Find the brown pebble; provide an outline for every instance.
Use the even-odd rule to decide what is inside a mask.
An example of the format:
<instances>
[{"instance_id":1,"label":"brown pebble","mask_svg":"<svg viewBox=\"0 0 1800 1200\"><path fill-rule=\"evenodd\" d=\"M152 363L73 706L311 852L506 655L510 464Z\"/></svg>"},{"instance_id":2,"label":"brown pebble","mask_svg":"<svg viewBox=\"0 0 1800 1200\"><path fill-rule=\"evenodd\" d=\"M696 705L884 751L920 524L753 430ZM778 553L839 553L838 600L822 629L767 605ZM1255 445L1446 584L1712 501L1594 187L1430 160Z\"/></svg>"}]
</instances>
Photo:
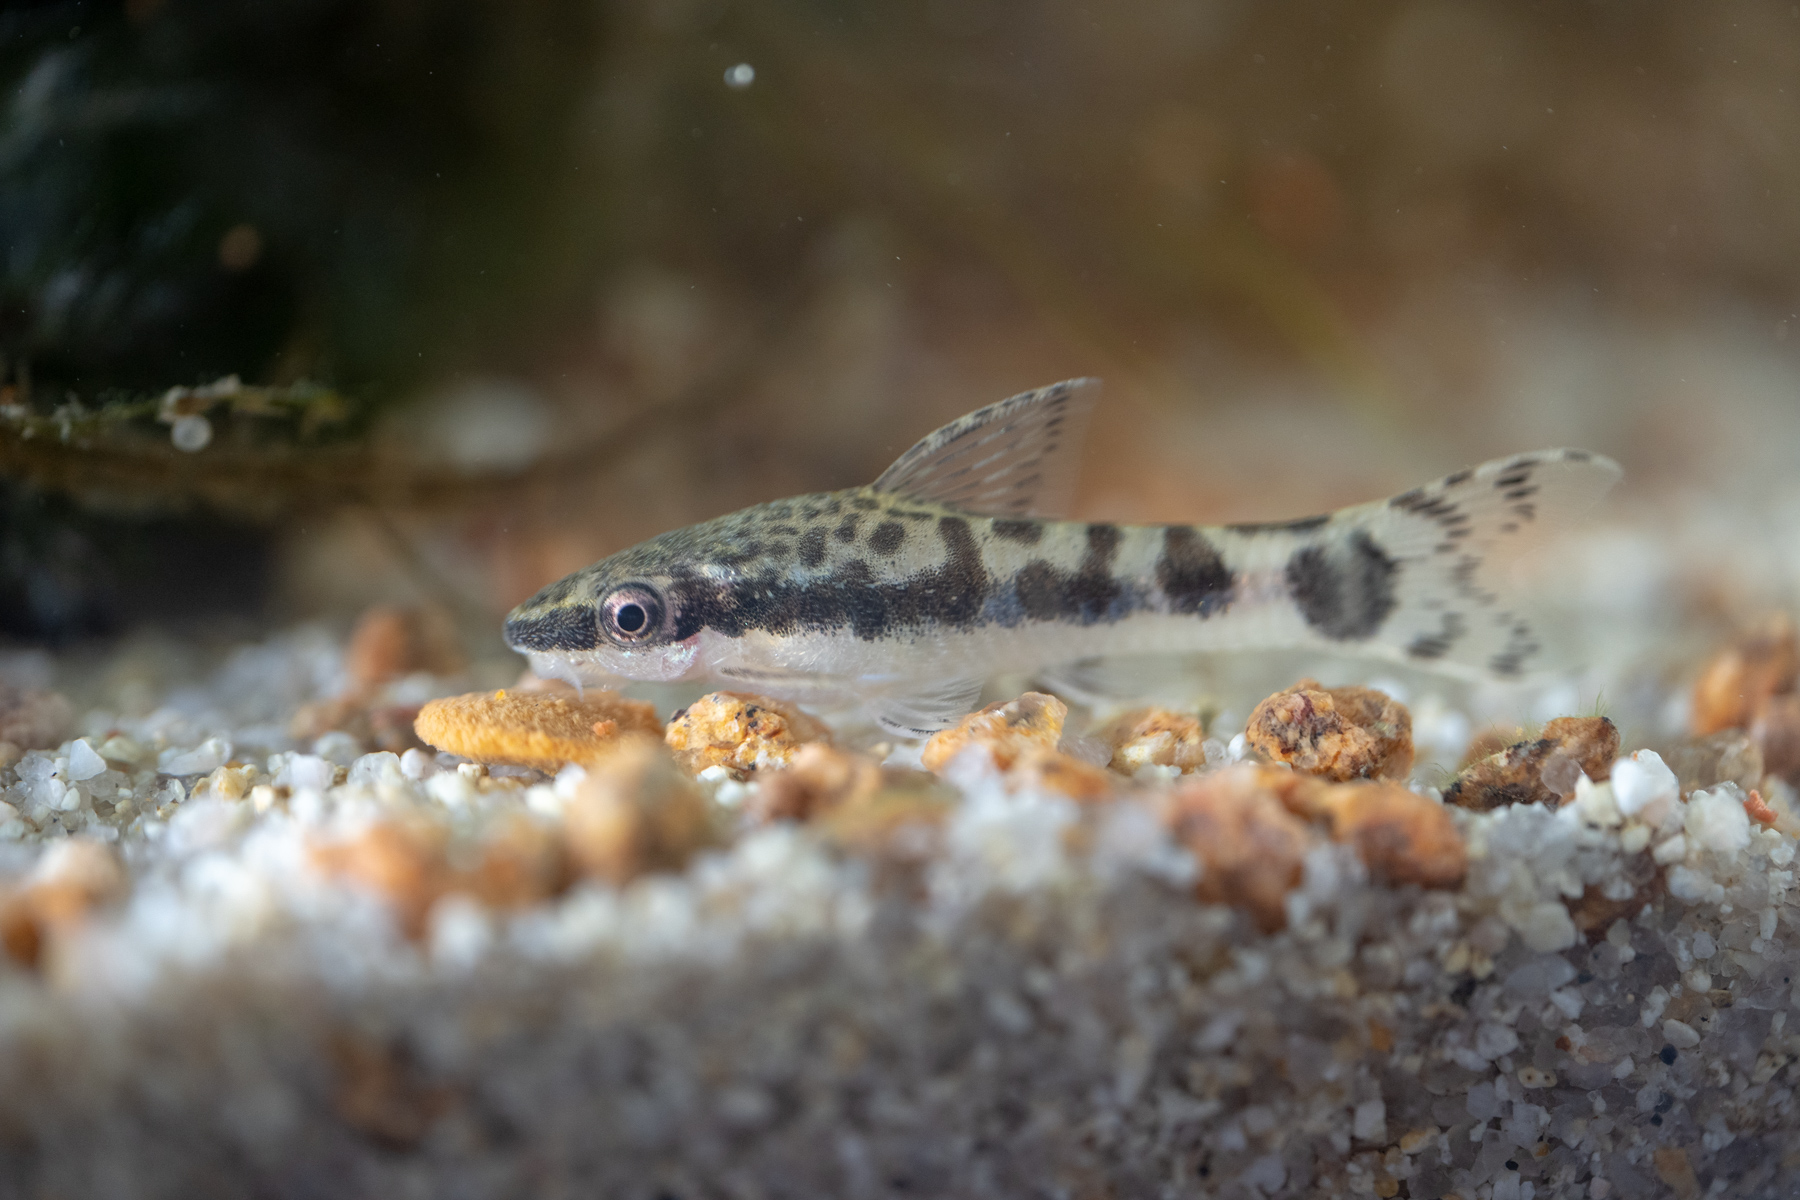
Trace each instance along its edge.
<instances>
[{"instance_id":1,"label":"brown pebble","mask_svg":"<svg viewBox=\"0 0 1800 1200\"><path fill-rule=\"evenodd\" d=\"M755 793L746 806L747 816L759 823L780 820L809 821L845 804L863 802L883 789L885 771L871 758L842 751L822 742L805 743L795 751L788 769L760 772Z\"/></svg>"},{"instance_id":2,"label":"brown pebble","mask_svg":"<svg viewBox=\"0 0 1800 1200\"><path fill-rule=\"evenodd\" d=\"M564 823L570 857L578 872L618 886L648 873L681 870L696 852L719 841L718 821L710 803L671 759L667 749L648 738L633 737L621 743L608 757L588 768L588 775L564 808Z\"/></svg>"},{"instance_id":3,"label":"brown pebble","mask_svg":"<svg viewBox=\"0 0 1800 1200\"><path fill-rule=\"evenodd\" d=\"M1765 701L1752 726L1751 733L1761 750L1765 770L1793 785L1800 786L1800 694L1787 693L1771 696Z\"/></svg>"},{"instance_id":4,"label":"brown pebble","mask_svg":"<svg viewBox=\"0 0 1800 1200\"><path fill-rule=\"evenodd\" d=\"M1652 1162L1658 1178L1673 1191L1676 1200L1696 1200L1702 1194L1702 1190L1686 1150L1678 1146L1666 1146L1653 1150Z\"/></svg>"},{"instance_id":5,"label":"brown pebble","mask_svg":"<svg viewBox=\"0 0 1800 1200\"><path fill-rule=\"evenodd\" d=\"M1285 895L1300 882L1304 855L1319 839L1307 823L1289 811L1263 781L1263 771L1252 765L1239 765L1181 782L1164 802L1163 817L1173 836L1193 854L1202 866L1195 893L1204 902L1225 904L1244 909L1263 932L1279 931L1286 924Z\"/></svg>"},{"instance_id":6,"label":"brown pebble","mask_svg":"<svg viewBox=\"0 0 1800 1200\"><path fill-rule=\"evenodd\" d=\"M1438 801L1417 794L1396 783L1383 781L1330 787L1325 799L1333 839L1353 846L1364 863L1377 875L1394 884L1416 883L1426 887L1445 888L1459 884L1468 870L1466 845L1447 809Z\"/></svg>"},{"instance_id":7,"label":"brown pebble","mask_svg":"<svg viewBox=\"0 0 1800 1200\"><path fill-rule=\"evenodd\" d=\"M693 774L717 765L745 775L763 768L788 767L800 745L829 740L829 731L823 724L788 703L761 696L729 692L714 692L700 698L669 721L664 739L683 768Z\"/></svg>"},{"instance_id":8,"label":"brown pebble","mask_svg":"<svg viewBox=\"0 0 1800 1200\"><path fill-rule=\"evenodd\" d=\"M22 966L40 967L56 940L81 925L93 910L119 901L129 888L129 879L117 854L108 846L80 837L56 843L44 852L27 878L11 888L0 887L0 949Z\"/></svg>"},{"instance_id":9,"label":"brown pebble","mask_svg":"<svg viewBox=\"0 0 1800 1200\"><path fill-rule=\"evenodd\" d=\"M58 692L17 689L0 682L0 743L10 743L24 750L54 748L60 745L73 726L74 714L69 701Z\"/></svg>"},{"instance_id":10,"label":"brown pebble","mask_svg":"<svg viewBox=\"0 0 1800 1200\"><path fill-rule=\"evenodd\" d=\"M1567 903L1572 923L1591 942L1598 942L1616 920L1633 918L1663 890L1666 882L1662 870L1646 852L1625 859L1620 868L1620 876L1632 885L1631 894L1621 899L1612 899L1606 893L1612 889L1601 883L1587 886L1582 895Z\"/></svg>"},{"instance_id":11,"label":"brown pebble","mask_svg":"<svg viewBox=\"0 0 1800 1200\"><path fill-rule=\"evenodd\" d=\"M955 806L955 799L934 785L922 784L922 776L903 785L884 789L868 797L833 807L817 823L818 832L827 840L850 853L889 859L923 860L929 858L939 843L941 827Z\"/></svg>"},{"instance_id":12,"label":"brown pebble","mask_svg":"<svg viewBox=\"0 0 1800 1200\"><path fill-rule=\"evenodd\" d=\"M1582 773L1596 781L1608 779L1619 748L1619 731L1607 717L1561 717L1546 723L1540 738L1519 742L1464 769L1444 792L1445 802L1476 811L1488 811L1505 805L1539 803L1555 808L1571 799Z\"/></svg>"},{"instance_id":13,"label":"brown pebble","mask_svg":"<svg viewBox=\"0 0 1800 1200\"><path fill-rule=\"evenodd\" d=\"M410 1150L418 1145L438 1119L456 1106L459 1096L454 1086L426 1081L411 1055L398 1046L384 1044L359 1033L340 1031L328 1038L328 1058L336 1075L332 1104L339 1119L353 1130L390 1150Z\"/></svg>"},{"instance_id":14,"label":"brown pebble","mask_svg":"<svg viewBox=\"0 0 1800 1200\"><path fill-rule=\"evenodd\" d=\"M1783 611L1768 615L1757 627L1714 655L1702 670L1694 688L1689 728L1696 738L1730 728L1748 728L1771 696L1794 692L1800 671L1800 641L1793 619Z\"/></svg>"},{"instance_id":15,"label":"brown pebble","mask_svg":"<svg viewBox=\"0 0 1800 1200\"><path fill-rule=\"evenodd\" d=\"M1247 743L1266 758L1338 783L1361 778L1406 778L1414 759L1410 715L1404 706L1378 690L1359 687L1328 689L1308 678L1265 699L1252 713L1246 731Z\"/></svg>"},{"instance_id":16,"label":"brown pebble","mask_svg":"<svg viewBox=\"0 0 1800 1200\"><path fill-rule=\"evenodd\" d=\"M403 814L380 820L353 837L315 844L311 849L312 864L328 875L344 877L381 896L388 903L402 932L415 941L423 936L430 908L449 888L451 880L447 856L448 830L440 821L419 815Z\"/></svg>"},{"instance_id":17,"label":"brown pebble","mask_svg":"<svg viewBox=\"0 0 1800 1200\"><path fill-rule=\"evenodd\" d=\"M1045 693L1027 692L1013 700L989 705L966 717L954 727L935 734L924 744L920 759L927 770L938 774L969 744L984 746L1001 770L1009 769L1021 753L1034 748L1054 749L1060 740L1068 710L1061 700Z\"/></svg>"},{"instance_id":18,"label":"brown pebble","mask_svg":"<svg viewBox=\"0 0 1800 1200\"><path fill-rule=\"evenodd\" d=\"M1115 798L1120 780L1105 769L1058 750L1034 745L1019 753L1004 775L1008 790L1031 790L1061 796L1085 804L1103 803Z\"/></svg>"},{"instance_id":19,"label":"brown pebble","mask_svg":"<svg viewBox=\"0 0 1800 1200\"><path fill-rule=\"evenodd\" d=\"M1676 775L1683 795L1729 781L1746 790L1758 786L1766 773L1762 749L1758 739L1745 729L1731 727L1675 747L1665 753L1665 762Z\"/></svg>"},{"instance_id":20,"label":"brown pebble","mask_svg":"<svg viewBox=\"0 0 1800 1200\"><path fill-rule=\"evenodd\" d=\"M450 883L450 890L465 892L491 909L525 909L560 894L570 882L571 873L562 836L555 827L526 813L513 811L500 816L482 835L473 865L458 873Z\"/></svg>"},{"instance_id":21,"label":"brown pebble","mask_svg":"<svg viewBox=\"0 0 1800 1200\"><path fill-rule=\"evenodd\" d=\"M422 707L415 722L416 733L426 744L482 763L506 763L554 771L567 763L589 763L604 757L618 737L635 732L661 736L662 728L651 705L612 692L590 689L585 698L506 692L476 693L430 701Z\"/></svg>"},{"instance_id":22,"label":"brown pebble","mask_svg":"<svg viewBox=\"0 0 1800 1200\"><path fill-rule=\"evenodd\" d=\"M376 605L364 611L353 630L346 649L345 665L353 690L371 690L415 672L426 672L436 675L451 675L463 670L464 663L450 618L439 609Z\"/></svg>"},{"instance_id":23,"label":"brown pebble","mask_svg":"<svg viewBox=\"0 0 1800 1200\"><path fill-rule=\"evenodd\" d=\"M1111 749L1110 767L1128 776L1147 766L1173 767L1184 773L1190 773L1205 765L1204 732L1197 717L1157 707L1147 707L1121 714L1100 729L1097 734Z\"/></svg>"}]
</instances>

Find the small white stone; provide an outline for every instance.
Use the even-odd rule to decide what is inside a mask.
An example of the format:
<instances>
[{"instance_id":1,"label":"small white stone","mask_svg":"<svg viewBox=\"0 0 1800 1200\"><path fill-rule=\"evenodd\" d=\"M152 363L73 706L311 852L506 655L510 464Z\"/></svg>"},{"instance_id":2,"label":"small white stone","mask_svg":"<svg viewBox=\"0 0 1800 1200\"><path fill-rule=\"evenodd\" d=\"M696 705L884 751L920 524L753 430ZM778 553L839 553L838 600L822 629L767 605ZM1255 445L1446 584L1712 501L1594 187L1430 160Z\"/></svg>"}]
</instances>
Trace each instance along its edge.
<instances>
[{"instance_id":1,"label":"small white stone","mask_svg":"<svg viewBox=\"0 0 1800 1200\"><path fill-rule=\"evenodd\" d=\"M1640 1022L1646 1028L1651 1028L1660 1017L1670 1001L1670 993L1660 985L1653 988L1646 996L1640 1011Z\"/></svg>"},{"instance_id":2,"label":"small white stone","mask_svg":"<svg viewBox=\"0 0 1800 1200\"><path fill-rule=\"evenodd\" d=\"M1374 1143L1385 1143L1387 1139L1387 1127L1384 1101L1378 1098L1359 1103L1355 1106L1353 1114L1353 1135L1357 1140Z\"/></svg>"},{"instance_id":3,"label":"small white stone","mask_svg":"<svg viewBox=\"0 0 1800 1200\"><path fill-rule=\"evenodd\" d=\"M1691 797L1687 806L1684 825L1688 838L1698 846L1721 854L1736 855L1749 846L1750 823L1742 798L1735 786L1727 784L1707 791L1697 792Z\"/></svg>"},{"instance_id":4,"label":"small white stone","mask_svg":"<svg viewBox=\"0 0 1800 1200\"><path fill-rule=\"evenodd\" d=\"M1796 849L1794 841L1783 837L1780 843L1770 850L1769 857L1771 864L1777 867L1785 867L1794 861Z\"/></svg>"},{"instance_id":5,"label":"small white stone","mask_svg":"<svg viewBox=\"0 0 1800 1200\"><path fill-rule=\"evenodd\" d=\"M1678 1049L1687 1049L1699 1044L1700 1034L1690 1025L1672 1018L1662 1021L1662 1031L1666 1040Z\"/></svg>"},{"instance_id":6,"label":"small white stone","mask_svg":"<svg viewBox=\"0 0 1800 1200\"><path fill-rule=\"evenodd\" d=\"M104 758L93 748L87 738L77 740L71 744L68 760L68 773L67 778L73 781L83 781L104 773L107 768Z\"/></svg>"},{"instance_id":7,"label":"small white stone","mask_svg":"<svg viewBox=\"0 0 1800 1200\"><path fill-rule=\"evenodd\" d=\"M1477 1054L1490 1061L1510 1053L1518 1048L1520 1044L1517 1034L1511 1027L1494 1022L1483 1022L1477 1029L1474 1048Z\"/></svg>"},{"instance_id":8,"label":"small white stone","mask_svg":"<svg viewBox=\"0 0 1800 1200\"><path fill-rule=\"evenodd\" d=\"M1626 1056L1617 1063L1612 1072L1612 1076L1617 1080L1623 1080L1631 1076L1635 1071L1635 1063L1632 1057Z\"/></svg>"},{"instance_id":9,"label":"small white stone","mask_svg":"<svg viewBox=\"0 0 1800 1200\"><path fill-rule=\"evenodd\" d=\"M1618 760L1614 765L1610 780L1614 799L1619 811L1626 817L1637 817L1652 825L1659 824L1679 798L1679 781L1655 751L1641 750L1628 757Z\"/></svg>"},{"instance_id":10,"label":"small white stone","mask_svg":"<svg viewBox=\"0 0 1800 1200\"><path fill-rule=\"evenodd\" d=\"M1688 902L1704 902L1719 903L1724 897L1723 887L1706 874L1685 866L1678 865L1670 868L1667 875L1669 893L1676 898Z\"/></svg>"},{"instance_id":11,"label":"small white stone","mask_svg":"<svg viewBox=\"0 0 1800 1200\"><path fill-rule=\"evenodd\" d=\"M326 759L313 755L297 754L290 757L276 778L276 784L284 784L296 790L307 789L323 793L332 786L335 780L336 766Z\"/></svg>"},{"instance_id":12,"label":"small white stone","mask_svg":"<svg viewBox=\"0 0 1800 1200\"><path fill-rule=\"evenodd\" d=\"M349 767L361 754L361 746L353 736L341 731L331 731L320 736L314 743L313 753L339 766Z\"/></svg>"},{"instance_id":13,"label":"small white stone","mask_svg":"<svg viewBox=\"0 0 1800 1200\"><path fill-rule=\"evenodd\" d=\"M1620 848L1624 854L1633 855L1642 851L1648 845L1652 832L1649 826L1634 822L1623 830L1620 835Z\"/></svg>"},{"instance_id":14,"label":"small white stone","mask_svg":"<svg viewBox=\"0 0 1800 1200\"><path fill-rule=\"evenodd\" d=\"M1575 797L1572 810L1583 820L1598 827L1609 828L1618 826L1622 820L1610 782L1595 783L1584 774L1575 781Z\"/></svg>"},{"instance_id":15,"label":"small white stone","mask_svg":"<svg viewBox=\"0 0 1800 1200\"><path fill-rule=\"evenodd\" d=\"M436 772L436 764L434 756L414 746L406 751L400 757L400 770L407 779L418 781L428 777Z\"/></svg>"},{"instance_id":16,"label":"small white stone","mask_svg":"<svg viewBox=\"0 0 1800 1200\"><path fill-rule=\"evenodd\" d=\"M1715 940L1708 931L1703 930L1696 933L1692 942L1692 951L1694 958L1701 960L1709 959L1717 952L1717 946Z\"/></svg>"},{"instance_id":17,"label":"small white stone","mask_svg":"<svg viewBox=\"0 0 1800 1200\"><path fill-rule=\"evenodd\" d=\"M1652 854L1653 860L1660 865L1669 865L1683 861L1687 855L1688 842L1684 835L1677 834L1656 846Z\"/></svg>"},{"instance_id":18,"label":"small white stone","mask_svg":"<svg viewBox=\"0 0 1800 1200\"><path fill-rule=\"evenodd\" d=\"M400 757L394 753L382 751L363 755L354 760L350 767L347 782L372 787L383 783L398 784L406 778L402 771Z\"/></svg>"},{"instance_id":19,"label":"small white stone","mask_svg":"<svg viewBox=\"0 0 1800 1200\"><path fill-rule=\"evenodd\" d=\"M1700 993L1705 993L1711 990L1712 984L1711 974L1703 968L1696 967L1683 974L1682 978L1683 983L1689 990Z\"/></svg>"},{"instance_id":20,"label":"small white stone","mask_svg":"<svg viewBox=\"0 0 1800 1200\"><path fill-rule=\"evenodd\" d=\"M749 63L739 63L728 68L724 74L724 80L727 86L735 90L742 90L749 87L755 80L755 68Z\"/></svg>"},{"instance_id":21,"label":"small white stone","mask_svg":"<svg viewBox=\"0 0 1800 1200\"><path fill-rule=\"evenodd\" d=\"M207 739L198 746L190 750L171 748L163 752L159 757L158 770L160 774L175 776L187 776L209 774L220 767L229 759L231 752L230 743L215 737Z\"/></svg>"},{"instance_id":22,"label":"small white stone","mask_svg":"<svg viewBox=\"0 0 1800 1200\"><path fill-rule=\"evenodd\" d=\"M213 429L206 417L196 414L190 414L176 419L171 426L171 441L178 450L191 453L204 449L212 441Z\"/></svg>"},{"instance_id":23,"label":"small white stone","mask_svg":"<svg viewBox=\"0 0 1800 1200\"><path fill-rule=\"evenodd\" d=\"M1545 953L1563 950L1573 945L1578 935L1566 908L1559 902L1549 901L1533 905L1519 930L1521 938L1527 947L1535 952Z\"/></svg>"}]
</instances>

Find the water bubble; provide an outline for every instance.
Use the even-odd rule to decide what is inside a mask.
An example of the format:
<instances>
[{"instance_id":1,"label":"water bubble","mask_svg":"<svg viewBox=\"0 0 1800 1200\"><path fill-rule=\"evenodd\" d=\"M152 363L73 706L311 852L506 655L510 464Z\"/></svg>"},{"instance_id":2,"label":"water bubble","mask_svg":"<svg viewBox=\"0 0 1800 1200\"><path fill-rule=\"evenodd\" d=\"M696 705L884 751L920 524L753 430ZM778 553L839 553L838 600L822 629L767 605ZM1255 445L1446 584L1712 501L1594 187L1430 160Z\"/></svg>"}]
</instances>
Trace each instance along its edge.
<instances>
[{"instance_id":1,"label":"water bubble","mask_svg":"<svg viewBox=\"0 0 1800 1200\"><path fill-rule=\"evenodd\" d=\"M724 79L727 86L739 90L749 87L755 80L755 70L749 63L739 63L727 69L724 74Z\"/></svg>"}]
</instances>

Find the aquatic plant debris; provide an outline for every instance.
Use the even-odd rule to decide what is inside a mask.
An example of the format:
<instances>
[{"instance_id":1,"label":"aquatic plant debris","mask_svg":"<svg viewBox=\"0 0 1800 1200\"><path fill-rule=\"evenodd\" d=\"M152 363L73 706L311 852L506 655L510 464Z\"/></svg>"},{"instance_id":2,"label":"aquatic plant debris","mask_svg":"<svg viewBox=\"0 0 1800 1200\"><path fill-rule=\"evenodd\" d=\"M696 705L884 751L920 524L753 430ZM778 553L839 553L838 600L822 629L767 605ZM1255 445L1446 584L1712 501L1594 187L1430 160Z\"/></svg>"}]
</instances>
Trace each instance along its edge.
<instances>
[{"instance_id":1,"label":"aquatic plant debris","mask_svg":"<svg viewBox=\"0 0 1800 1200\"><path fill-rule=\"evenodd\" d=\"M1323 647L1492 677L1517 677L1539 663L1542 641L1496 580L1505 561L1540 532L1603 494L1621 475L1616 463L1581 450L1547 450L1487 463L1384 501L1298 521L1224 527L1132 526L1062 520L1097 382L1080 378L1018 395L961 418L922 439L867 487L768 503L653 539L550 585L510 613L504 634L542 676L592 682L713 680L793 700L857 702L888 732L917 738L947 727L970 710L985 679L1006 671L1034 670L1095 656L1256 648Z\"/></svg>"}]
</instances>

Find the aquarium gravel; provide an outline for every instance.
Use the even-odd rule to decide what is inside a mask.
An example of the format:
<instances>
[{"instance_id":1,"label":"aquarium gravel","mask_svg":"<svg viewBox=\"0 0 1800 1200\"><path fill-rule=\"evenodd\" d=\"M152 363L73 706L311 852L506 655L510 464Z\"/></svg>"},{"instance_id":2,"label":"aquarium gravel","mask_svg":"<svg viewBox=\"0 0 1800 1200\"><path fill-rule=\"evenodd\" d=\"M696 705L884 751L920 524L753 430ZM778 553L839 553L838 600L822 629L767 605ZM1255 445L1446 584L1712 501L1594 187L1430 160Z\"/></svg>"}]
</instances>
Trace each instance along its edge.
<instances>
[{"instance_id":1,"label":"aquarium gravel","mask_svg":"<svg viewBox=\"0 0 1800 1200\"><path fill-rule=\"evenodd\" d=\"M558 879L543 853L614 767L485 767L421 749L366 752L378 732L293 736L295 714L351 688L342 638L308 627L243 645L188 681L141 647L74 664L10 655L7 721L65 723L59 745L0 755L0 1195L825 1197L1000 1196L1766 1197L1799 1190L1800 938L1790 791L1683 786L1661 757L1629 739L1607 782L1580 776L1569 803L1446 809L1467 850L1467 877L1436 891L1374 877L1350 844L1312 842L1270 934L1239 907L1196 899L1198 864L1157 815L1171 791L1251 753L1219 716L1197 776L1151 761L1105 803L1073 800L1050 775L1002 771L980 753L959 753L936 779L888 768L915 808L859 838L828 822L751 822L758 777L722 766L630 778L721 822L613 873ZM1415 790L1435 800L1461 747L1497 700L1414 691ZM417 673L389 681L369 705L408 708L479 680ZM1104 762L1105 750L1065 733L1063 750ZM125 696L138 715L90 705L81 695Z\"/></svg>"}]
</instances>

